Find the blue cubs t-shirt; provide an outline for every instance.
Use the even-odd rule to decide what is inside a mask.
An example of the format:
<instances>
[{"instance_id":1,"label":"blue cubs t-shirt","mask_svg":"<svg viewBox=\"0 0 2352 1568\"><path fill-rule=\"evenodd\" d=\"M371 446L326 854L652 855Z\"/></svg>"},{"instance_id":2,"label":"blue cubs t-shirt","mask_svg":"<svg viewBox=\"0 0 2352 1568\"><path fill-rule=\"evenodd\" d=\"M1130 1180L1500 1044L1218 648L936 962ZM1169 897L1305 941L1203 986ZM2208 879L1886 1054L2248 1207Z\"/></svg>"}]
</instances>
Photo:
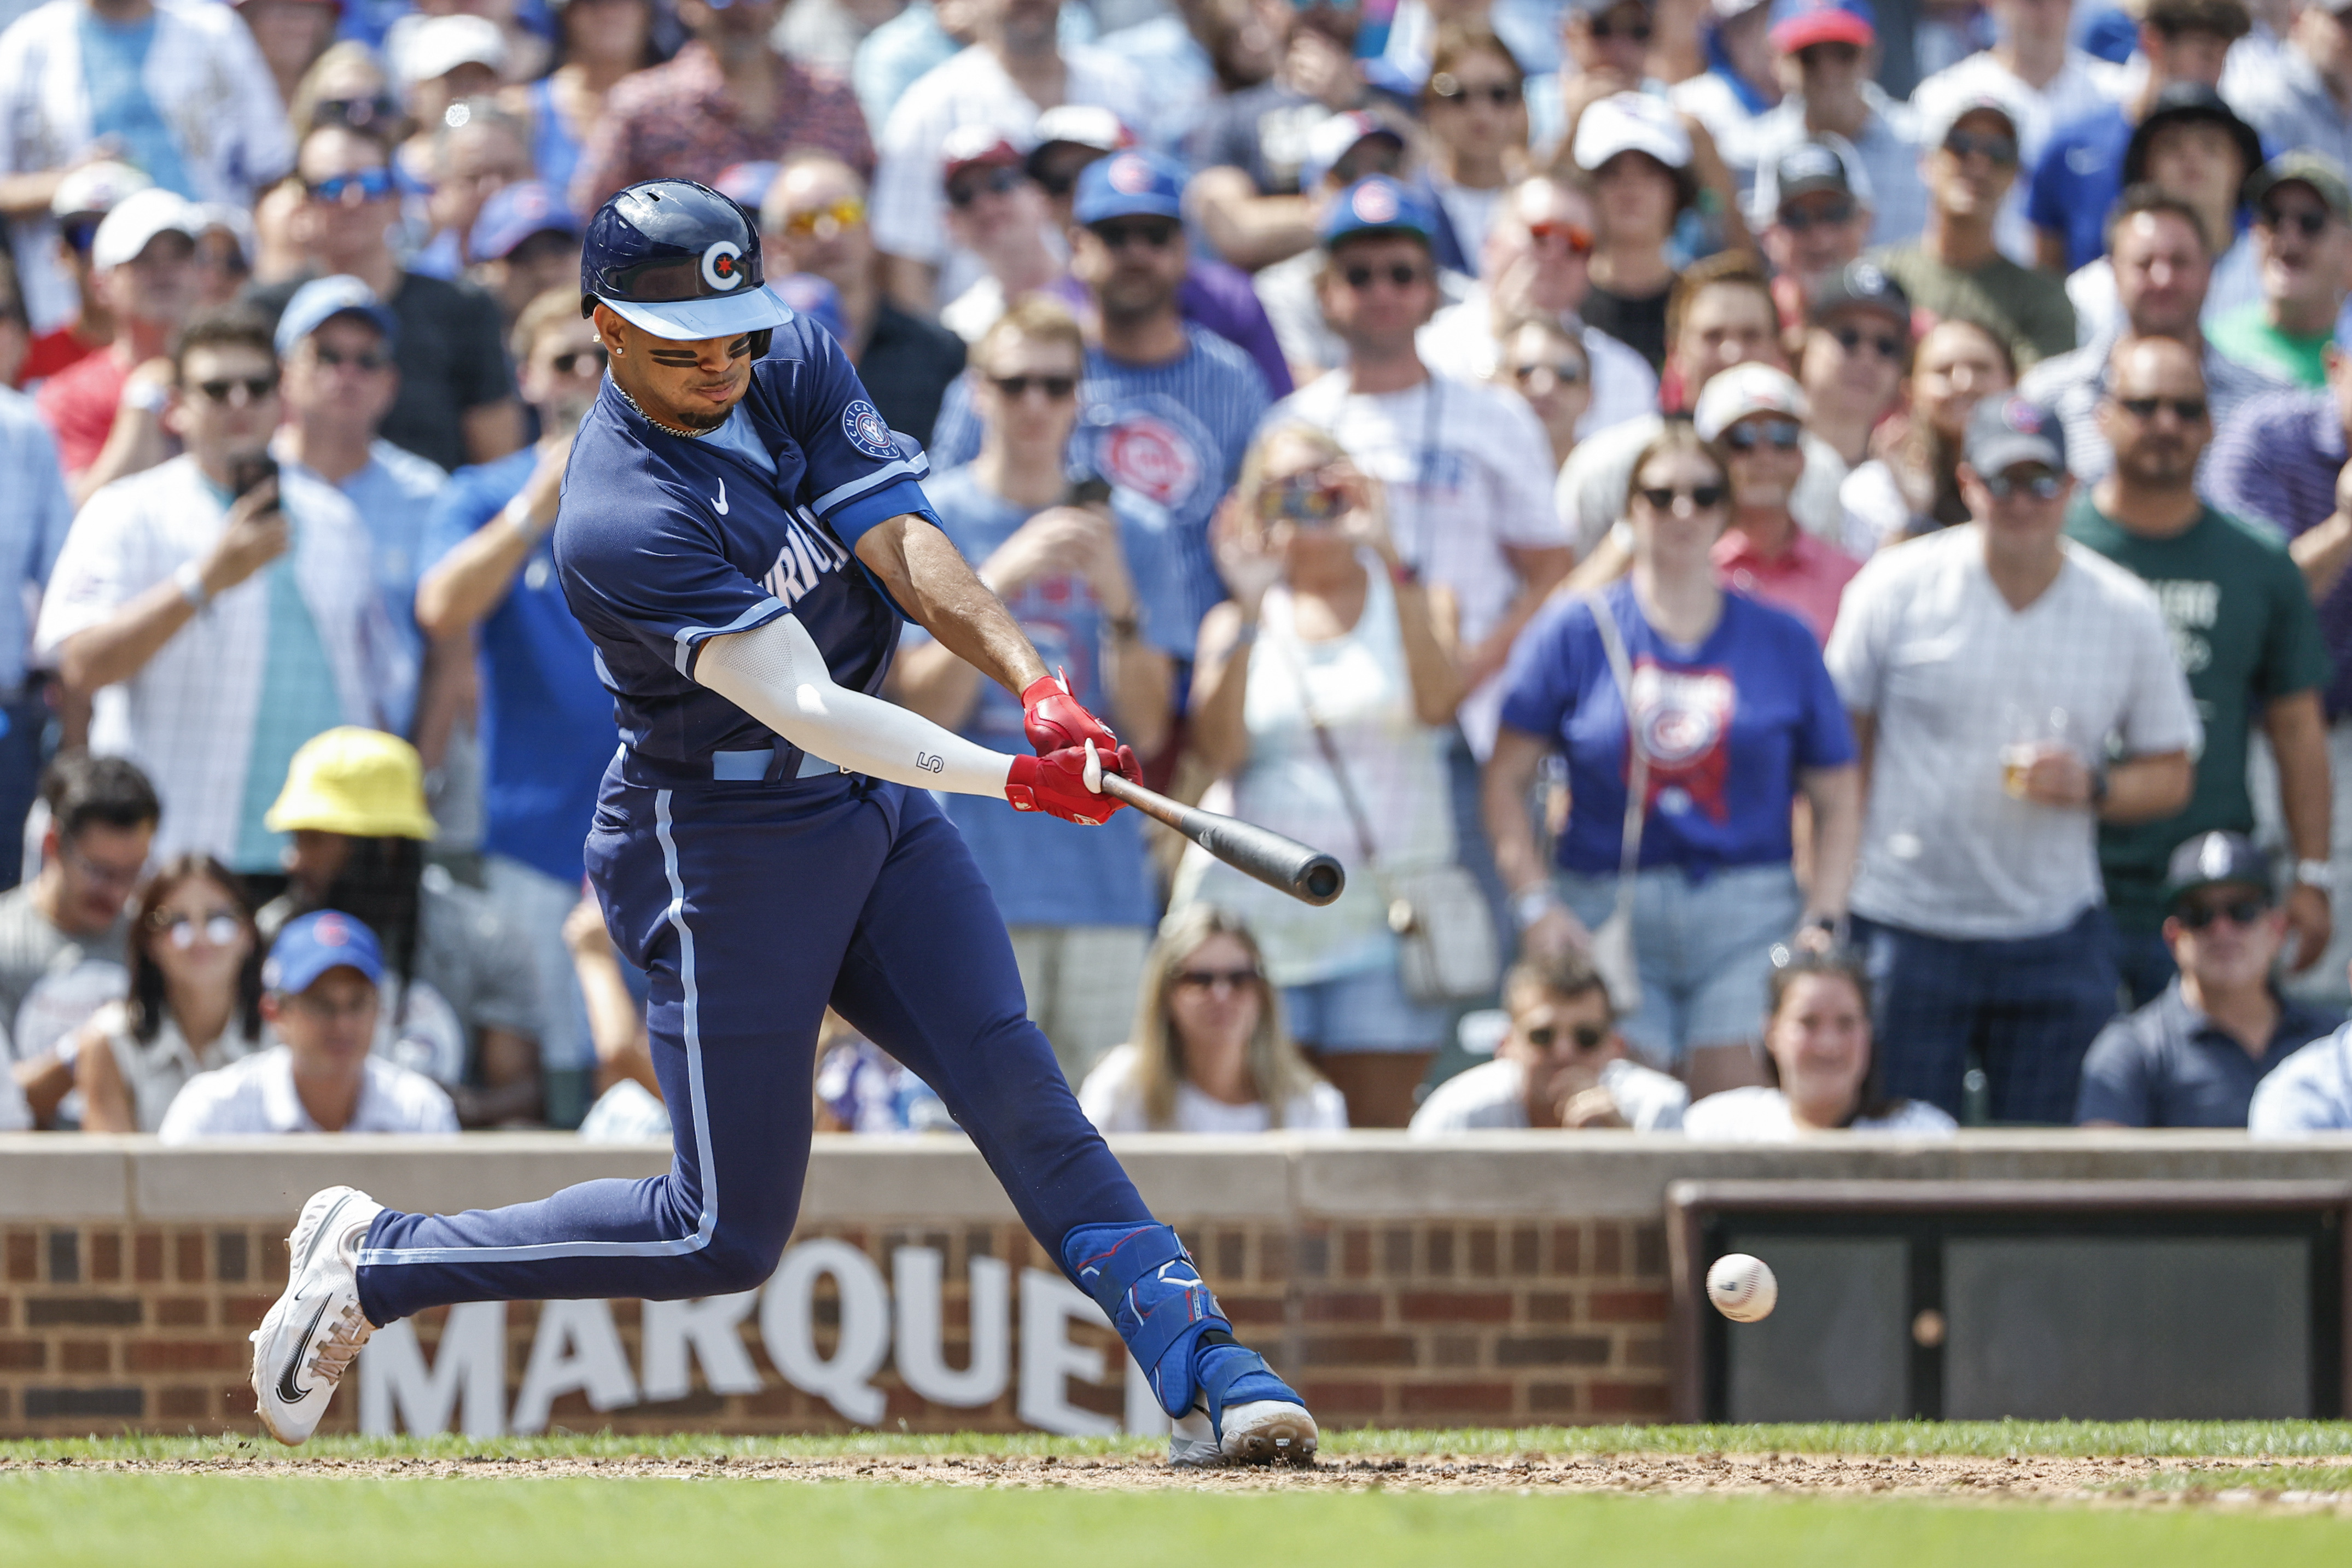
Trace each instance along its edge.
<instances>
[{"instance_id":1,"label":"blue cubs t-shirt","mask_svg":"<svg viewBox=\"0 0 2352 1568\"><path fill-rule=\"evenodd\" d=\"M536 543L505 596L478 629L481 737L485 753L486 852L504 855L566 883L583 875L583 851L603 774L617 746L613 698L596 677L594 648L565 603L549 538ZM428 568L495 517L522 488L536 466L536 451L529 447L492 463L462 468L449 477L425 526L422 555Z\"/></svg>"},{"instance_id":2,"label":"blue cubs t-shirt","mask_svg":"<svg viewBox=\"0 0 2352 1568\"><path fill-rule=\"evenodd\" d=\"M1621 633L1632 670L1633 709L1650 760L1639 864L1696 873L1790 861L1790 813L1800 770L1850 765L1857 756L1848 720L1812 635L1795 616L1727 591L1718 624L1696 649L1672 643L1651 629L1627 580L1607 589L1603 601ZM1555 744L1567 758L1573 808L1556 852L1561 867L1582 875L1614 874L1619 869L1630 775L1628 716L1589 601L1572 598L1549 607L1520 635L1507 672L1502 723Z\"/></svg>"},{"instance_id":3,"label":"blue cubs t-shirt","mask_svg":"<svg viewBox=\"0 0 2352 1568\"><path fill-rule=\"evenodd\" d=\"M1157 920L1156 894L1148 862L1140 813L1121 811L1102 828L1076 831L1041 814L1015 812L1000 801L954 793L940 801L967 842L1008 925L1150 925ZM1114 726L1101 665L1102 619L1099 600L1082 574L1044 575L1004 600L1049 670L1064 672L1078 701ZM1162 652L1171 651L1160 625L1184 614L1184 601L1164 520L1147 505L1137 506L1113 492L1120 541L1139 601L1142 642ZM977 569L1041 508L1023 507L984 489L969 465L931 478L925 486L940 526L965 559ZM959 732L982 746L1016 755L1029 754L1021 701L992 680L982 679L978 701ZM910 626L909 643L928 635Z\"/></svg>"}]
</instances>

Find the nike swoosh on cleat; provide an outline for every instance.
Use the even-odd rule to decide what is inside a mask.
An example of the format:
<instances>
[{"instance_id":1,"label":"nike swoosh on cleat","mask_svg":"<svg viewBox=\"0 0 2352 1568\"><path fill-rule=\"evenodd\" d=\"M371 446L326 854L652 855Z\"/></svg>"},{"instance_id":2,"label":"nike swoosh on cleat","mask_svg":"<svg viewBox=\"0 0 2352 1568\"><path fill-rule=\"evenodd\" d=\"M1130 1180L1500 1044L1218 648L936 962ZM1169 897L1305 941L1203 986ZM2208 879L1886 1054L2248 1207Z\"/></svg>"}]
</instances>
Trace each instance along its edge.
<instances>
[{"instance_id":1,"label":"nike swoosh on cleat","mask_svg":"<svg viewBox=\"0 0 2352 1568\"><path fill-rule=\"evenodd\" d=\"M305 1398L310 1391L298 1387L293 1381L311 1336L316 1331L332 1300L331 1295L321 1301L310 1322L298 1341L294 1351L283 1367L276 1386L277 1395L288 1404L295 1404Z\"/></svg>"},{"instance_id":2,"label":"nike swoosh on cleat","mask_svg":"<svg viewBox=\"0 0 2352 1568\"><path fill-rule=\"evenodd\" d=\"M718 496L714 505L715 512L723 517L729 514L730 508L726 499L723 476L718 481L719 486Z\"/></svg>"}]
</instances>

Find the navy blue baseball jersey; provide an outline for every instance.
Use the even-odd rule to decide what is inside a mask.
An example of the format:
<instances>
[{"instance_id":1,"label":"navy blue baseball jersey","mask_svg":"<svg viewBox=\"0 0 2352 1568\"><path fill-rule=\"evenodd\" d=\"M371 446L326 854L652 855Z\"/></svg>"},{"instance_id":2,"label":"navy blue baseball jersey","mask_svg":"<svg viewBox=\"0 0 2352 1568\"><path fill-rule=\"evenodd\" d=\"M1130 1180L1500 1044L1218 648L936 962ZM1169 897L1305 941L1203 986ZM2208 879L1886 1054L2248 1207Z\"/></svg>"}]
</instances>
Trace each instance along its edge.
<instances>
[{"instance_id":1,"label":"navy blue baseball jersey","mask_svg":"<svg viewBox=\"0 0 2352 1568\"><path fill-rule=\"evenodd\" d=\"M777 747L775 776L789 776L799 758L763 725L693 679L694 660L710 637L753 629L790 612L804 624L841 686L878 693L898 640L898 610L850 552L866 529L901 513L934 517L919 486L925 457L887 427L835 339L804 316L776 329L770 353L752 367L750 390L721 430L696 439L655 428L608 379L579 433L570 457L553 543L566 601L595 646L599 676L616 699L616 721L629 747L651 758L689 764L713 754Z\"/></svg>"}]
</instances>

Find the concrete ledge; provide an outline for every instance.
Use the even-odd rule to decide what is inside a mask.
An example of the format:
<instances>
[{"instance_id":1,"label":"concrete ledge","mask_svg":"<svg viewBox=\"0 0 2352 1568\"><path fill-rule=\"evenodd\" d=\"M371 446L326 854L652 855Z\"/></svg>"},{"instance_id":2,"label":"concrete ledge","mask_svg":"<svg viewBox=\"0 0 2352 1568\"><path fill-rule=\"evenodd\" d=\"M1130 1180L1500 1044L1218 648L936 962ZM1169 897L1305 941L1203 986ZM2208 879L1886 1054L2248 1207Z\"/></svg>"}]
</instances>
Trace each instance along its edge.
<instances>
[{"instance_id":1,"label":"concrete ledge","mask_svg":"<svg viewBox=\"0 0 2352 1568\"><path fill-rule=\"evenodd\" d=\"M0 1218L70 1222L120 1219L130 1212L129 1167L118 1140L29 1134L0 1134Z\"/></svg>"}]
</instances>

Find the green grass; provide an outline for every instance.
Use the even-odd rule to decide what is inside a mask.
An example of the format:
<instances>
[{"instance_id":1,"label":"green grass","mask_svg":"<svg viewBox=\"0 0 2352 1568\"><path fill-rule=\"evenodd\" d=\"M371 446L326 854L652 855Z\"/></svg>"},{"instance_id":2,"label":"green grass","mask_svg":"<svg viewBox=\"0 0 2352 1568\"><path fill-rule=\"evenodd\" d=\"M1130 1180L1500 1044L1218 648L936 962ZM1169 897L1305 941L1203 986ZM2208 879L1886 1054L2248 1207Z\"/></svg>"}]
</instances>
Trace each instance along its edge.
<instances>
[{"instance_id":1,"label":"green grass","mask_svg":"<svg viewBox=\"0 0 2352 1568\"><path fill-rule=\"evenodd\" d=\"M1407 1430L1362 1428L1325 1432L1322 1451L1327 1458L1449 1454L1468 1458L1536 1453L1568 1456L1637 1453L1774 1452L1885 1456L2240 1458L2251 1459L2352 1456L2352 1421L2095 1423L2003 1421L1755 1426L1659 1426ZM843 1436L734 1437L713 1435L625 1436L607 1432L530 1437L320 1437L299 1449L299 1455L335 1458L498 1458L768 1456L813 1458L841 1456L976 1454L1076 1457L1162 1452L1160 1440L1133 1438L1061 1438L1034 1434L903 1434L878 1432ZM147 1437L0 1441L0 1460L136 1458L289 1458L292 1453L262 1437Z\"/></svg>"},{"instance_id":2,"label":"green grass","mask_svg":"<svg viewBox=\"0 0 2352 1568\"><path fill-rule=\"evenodd\" d=\"M2283 1491L2287 1490L2352 1493L2352 1466L2336 1465L2305 1466L2278 1465L2210 1469L2192 1471L2162 1471L2132 1484L2144 1490L2214 1492L2224 1490Z\"/></svg>"},{"instance_id":3,"label":"green grass","mask_svg":"<svg viewBox=\"0 0 2352 1568\"><path fill-rule=\"evenodd\" d=\"M361 1568L423 1563L444 1568L674 1563L863 1565L912 1563L930 1568L1139 1568L1344 1563L1347 1568L1424 1568L1451 1563L1632 1565L1736 1562L1739 1568L1981 1567L2129 1563L2133 1568L2341 1567L2352 1552L2352 1527L2328 1518L2053 1508L2005 1510L1895 1502L1416 1494L1097 1492L661 1480L334 1479L255 1476L111 1475L51 1470L0 1474L0 1561L53 1567L235 1563L243 1568Z\"/></svg>"}]
</instances>

